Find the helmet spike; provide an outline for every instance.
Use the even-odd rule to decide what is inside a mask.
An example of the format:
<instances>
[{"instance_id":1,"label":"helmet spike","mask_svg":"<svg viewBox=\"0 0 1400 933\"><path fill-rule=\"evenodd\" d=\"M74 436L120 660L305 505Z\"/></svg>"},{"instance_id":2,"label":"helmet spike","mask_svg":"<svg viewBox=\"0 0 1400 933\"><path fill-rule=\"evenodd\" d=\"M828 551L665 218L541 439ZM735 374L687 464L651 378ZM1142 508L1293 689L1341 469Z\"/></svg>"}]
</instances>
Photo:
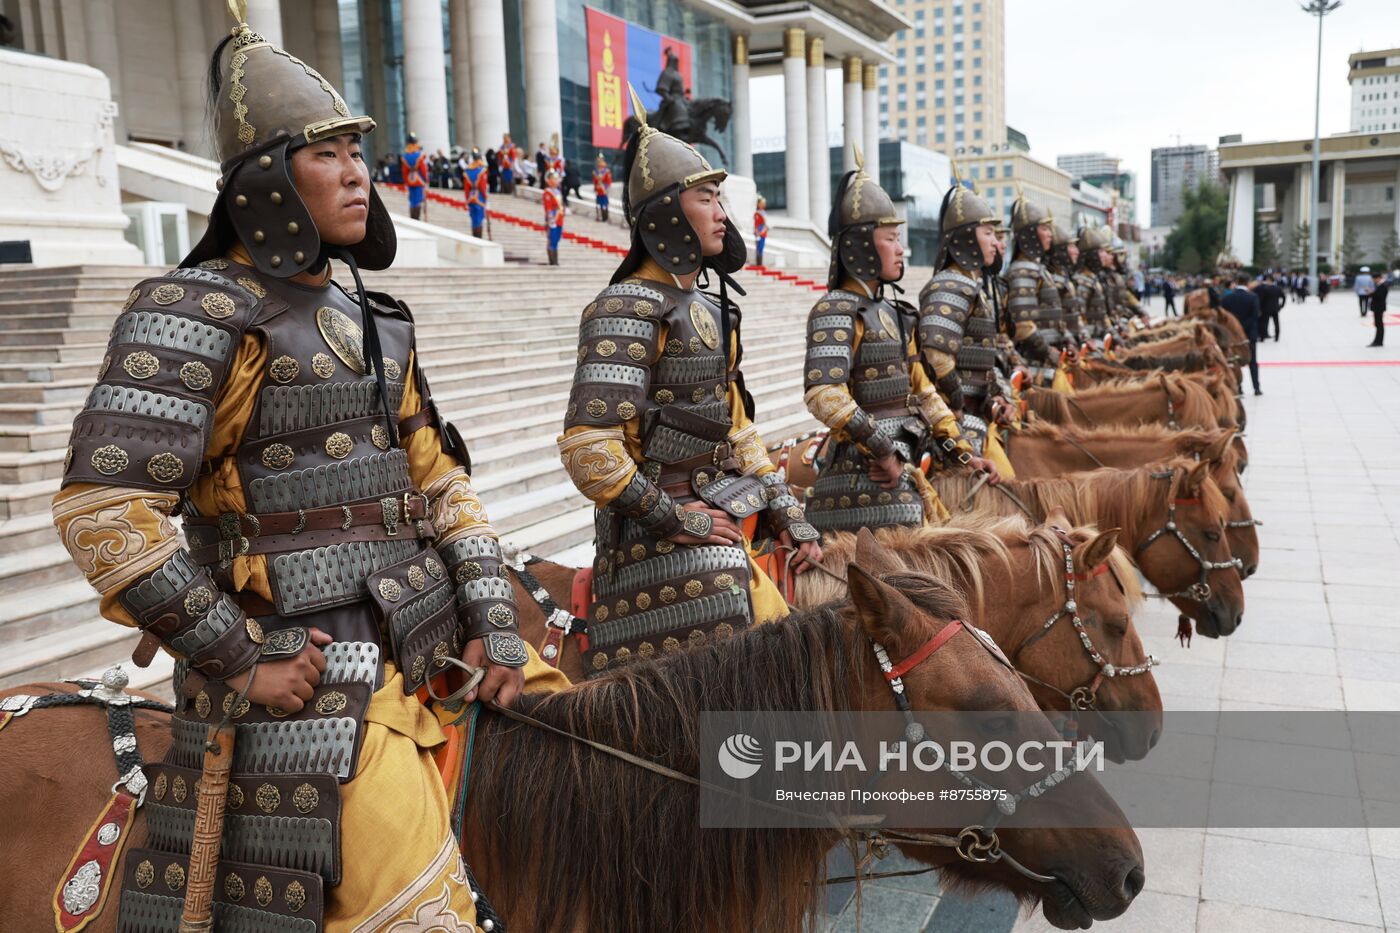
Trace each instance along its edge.
<instances>
[{"instance_id":1,"label":"helmet spike","mask_svg":"<svg viewBox=\"0 0 1400 933\"><path fill-rule=\"evenodd\" d=\"M647 127L647 114L646 110L632 85L628 81L628 91L634 113L641 127Z\"/></svg>"},{"instance_id":2,"label":"helmet spike","mask_svg":"<svg viewBox=\"0 0 1400 933\"><path fill-rule=\"evenodd\" d=\"M246 0L226 0L226 6L230 14L238 25L243 26L247 26L247 19Z\"/></svg>"},{"instance_id":3,"label":"helmet spike","mask_svg":"<svg viewBox=\"0 0 1400 933\"><path fill-rule=\"evenodd\" d=\"M852 145L854 160L857 172L864 173L864 160L862 152L858 143L853 140Z\"/></svg>"}]
</instances>

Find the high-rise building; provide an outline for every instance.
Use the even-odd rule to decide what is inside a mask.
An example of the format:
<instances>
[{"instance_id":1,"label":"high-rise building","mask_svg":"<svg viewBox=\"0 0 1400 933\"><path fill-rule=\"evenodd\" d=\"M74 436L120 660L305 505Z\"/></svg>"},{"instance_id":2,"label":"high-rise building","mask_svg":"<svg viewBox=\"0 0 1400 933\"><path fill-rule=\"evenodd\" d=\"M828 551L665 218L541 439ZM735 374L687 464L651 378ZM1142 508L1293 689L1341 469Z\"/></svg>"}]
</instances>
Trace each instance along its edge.
<instances>
[{"instance_id":1,"label":"high-rise building","mask_svg":"<svg viewBox=\"0 0 1400 933\"><path fill-rule=\"evenodd\" d=\"M895 66L881 69L881 137L902 139L954 155L959 147L989 149L1006 143L1005 90L1005 0L892 0L896 10L915 25L895 34L890 44L898 60Z\"/></svg>"},{"instance_id":2,"label":"high-rise building","mask_svg":"<svg viewBox=\"0 0 1400 933\"><path fill-rule=\"evenodd\" d=\"M1101 189L1112 194L1114 202L1110 213L1120 234L1126 239L1130 238L1136 222L1136 174L1121 167L1121 159L1101 152L1062 155L1057 157L1057 167L1071 174L1075 182L1086 182L1095 189Z\"/></svg>"},{"instance_id":3,"label":"high-rise building","mask_svg":"<svg viewBox=\"0 0 1400 933\"><path fill-rule=\"evenodd\" d=\"M1151 222L1152 227L1172 226L1183 212L1182 193L1196 186L1203 180L1219 182L1219 157L1217 152L1203 145L1183 145L1152 149Z\"/></svg>"},{"instance_id":4,"label":"high-rise building","mask_svg":"<svg viewBox=\"0 0 1400 933\"><path fill-rule=\"evenodd\" d=\"M1351 87L1351 132L1375 132L1400 130L1400 47L1378 51L1352 53L1348 59L1349 66L1348 81Z\"/></svg>"}]
</instances>

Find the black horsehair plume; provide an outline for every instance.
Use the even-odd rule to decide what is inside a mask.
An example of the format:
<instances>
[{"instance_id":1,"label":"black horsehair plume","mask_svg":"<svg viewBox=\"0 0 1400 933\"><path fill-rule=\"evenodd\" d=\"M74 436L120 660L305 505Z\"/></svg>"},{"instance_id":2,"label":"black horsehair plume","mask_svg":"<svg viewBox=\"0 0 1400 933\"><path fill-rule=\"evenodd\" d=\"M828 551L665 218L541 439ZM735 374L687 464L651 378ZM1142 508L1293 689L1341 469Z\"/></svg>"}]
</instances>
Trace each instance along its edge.
<instances>
[{"instance_id":1,"label":"black horsehair plume","mask_svg":"<svg viewBox=\"0 0 1400 933\"><path fill-rule=\"evenodd\" d=\"M840 207L844 196L852 180L857 173L854 169L843 174L833 195L831 208L828 220L828 237L834 242L839 233L840 225Z\"/></svg>"},{"instance_id":2,"label":"black horsehair plume","mask_svg":"<svg viewBox=\"0 0 1400 933\"><path fill-rule=\"evenodd\" d=\"M207 103L211 120L217 106L218 95L221 88L222 80L220 64L222 54L226 46L234 37L230 34L222 39L215 48L210 59L207 76Z\"/></svg>"}]
</instances>

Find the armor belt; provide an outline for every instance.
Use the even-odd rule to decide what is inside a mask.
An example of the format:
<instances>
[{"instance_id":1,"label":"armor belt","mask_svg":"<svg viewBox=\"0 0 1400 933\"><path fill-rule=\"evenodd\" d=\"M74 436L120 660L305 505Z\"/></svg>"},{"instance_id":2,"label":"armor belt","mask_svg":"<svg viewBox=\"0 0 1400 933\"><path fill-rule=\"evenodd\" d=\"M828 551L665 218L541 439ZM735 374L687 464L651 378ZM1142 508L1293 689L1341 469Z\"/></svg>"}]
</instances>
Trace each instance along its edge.
<instances>
[{"instance_id":1,"label":"armor belt","mask_svg":"<svg viewBox=\"0 0 1400 933\"><path fill-rule=\"evenodd\" d=\"M401 497L386 497L374 503L277 513L222 513L216 517L187 516L184 524L193 559L202 564L225 563L235 557L259 553L276 553L313 548L345 541L385 540L398 537L402 526L408 526L403 533L420 538L432 538L435 533L429 520L429 502L422 493L406 493Z\"/></svg>"},{"instance_id":2,"label":"armor belt","mask_svg":"<svg viewBox=\"0 0 1400 933\"><path fill-rule=\"evenodd\" d=\"M910 478L902 476L897 489L886 489L871 481L868 475L868 463L854 443L843 442L835 447L830 461L823 469L806 504L809 521L821 531L845 530L856 531L863 527L920 526L924 521L923 504ZM881 430L888 434L890 422L881 422Z\"/></svg>"},{"instance_id":3,"label":"armor belt","mask_svg":"<svg viewBox=\"0 0 1400 933\"><path fill-rule=\"evenodd\" d=\"M322 879L315 873L279 870L220 858L213 893L213 928L221 933L318 933L324 902ZM122 883L123 890L118 921L119 933L169 933L180 928L189 856L150 849L134 849L125 856Z\"/></svg>"}]
</instances>

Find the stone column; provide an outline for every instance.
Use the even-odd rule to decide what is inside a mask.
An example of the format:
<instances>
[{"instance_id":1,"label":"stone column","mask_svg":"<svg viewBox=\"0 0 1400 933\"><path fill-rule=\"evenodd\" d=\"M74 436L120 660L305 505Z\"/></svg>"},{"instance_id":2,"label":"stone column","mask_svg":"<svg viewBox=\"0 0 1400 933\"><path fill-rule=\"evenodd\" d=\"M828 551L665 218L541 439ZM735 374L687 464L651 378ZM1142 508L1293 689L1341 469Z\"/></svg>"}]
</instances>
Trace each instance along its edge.
<instances>
[{"instance_id":1,"label":"stone column","mask_svg":"<svg viewBox=\"0 0 1400 933\"><path fill-rule=\"evenodd\" d=\"M470 61L469 83L475 142L484 151L499 146L505 133L509 131L505 46L505 28L501 2L467 2Z\"/></svg>"},{"instance_id":2,"label":"stone column","mask_svg":"<svg viewBox=\"0 0 1400 933\"><path fill-rule=\"evenodd\" d=\"M426 152L433 153L439 148L446 150L450 144L448 129L447 101L441 9L439 0L402 0L402 26L404 55L403 70L407 125L405 130L417 134L419 143Z\"/></svg>"},{"instance_id":3,"label":"stone column","mask_svg":"<svg viewBox=\"0 0 1400 933\"><path fill-rule=\"evenodd\" d=\"M735 33L733 39L733 76L731 124L734 138L733 149L733 173L747 177L753 177L752 144L751 140L750 75L748 38L746 34Z\"/></svg>"},{"instance_id":4,"label":"stone column","mask_svg":"<svg viewBox=\"0 0 1400 933\"><path fill-rule=\"evenodd\" d=\"M549 142L551 135L562 131L562 117L558 41L558 19L555 0L522 0L522 8L526 78L526 103L528 139L516 141L527 154L533 154L539 141ZM499 92L504 96L504 85L500 85Z\"/></svg>"},{"instance_id":5,"label":"stone column","mask_svg":"<svg viewBox=\"0 0 1400 933\"><path fill-rule=\"evenodd\" d=\"M1345 198L1346 163L1340 159L1332 161L1330 204L1331 228L1329 256L1334 272L1345 272L1339 265L1339 255L1345 232L1345 219L1344 214Z\"/></svg>"},{"instance_id":6,"label":"stone column","mask_svg":"<svg viewBox=\"0 0 1400 933\"><path fill-rule=\"evenodd\" d=\"M863 138L862 146L867 174L878 183L880 179L879 133L880 119L878 95L878 65L866 62L863 66L862 94Z\"/></svg>"},{"instance_id":7,"label":"stone column","mask_svg":"<svg viewBox=\"0 0 1400 933\"><path fill-rule=\"evenodd\" d=\"M284 44L281 15L281 0L247 0L247 22L252 29L278 48L283 48ZM94 7L101 4L93 4Z\"/></svg>"},{"instance_id":8,"label":"stone column","mask_svg":"<svg viewBox=\"0 0 1400 933\"><path fill-rule=\"evenodd\" d=\"M1231 179L1227 233L1227 241L1236 258L1246 266L1253 263L1255 206L1254 195L1254 169L1250 167L1236 169Z\"/></svg>"},{"instance_id":9,"label":"stone column","mask_svg":"<svg viewBox=\"0 0 1400 933\"><path fill-rule=\"evenodd\" d=\"M205 96L209 50L204 47L205 23L201 5L175 2L172 5L176 40L175 55L182 134L185 151L202 156L212 156L213 148L205 120Z\"/></svg>"},{"instance_id":10,"label":"stone column","mask_svg":"<svg viewBox=\"0 0 1400 933\"><path fill-rule=\"evenodd\" d=\"M472 106L470 73L471 65L468 11L469 0L450 0L449 6L453 91L453 105L456 124L456 137L453 142L469 150L474 145L481 145L476 139Z\"/></svg>"},{"instance_id":11,"label":"stone column","mask_svg":"<svg viewBox=\"0 0 1400 933\"><path fill-rule=\"evenodd\" d=\"M87 39L83 21L85 14L83 0L59 0L59 13L64 40L64 57L67 61L90 64L87 49Z\"/></svg>"},{"instance_id":12,"label":"stone column","mask_svg":"<svg viewBox=\"0 0 1400 933\"><path fill-rule=\"evenodd\" d=\"M344 77L341 40L341 31L338 0L314 0L313 19L317 57L314 67L338 92L344 93Z\"/></svg>"},{"instance_id":13,"label":"stone column","mask_svg":"<svg viewBox=\"0 0 1400 933\"><path fill-rule=\"evenodd\" d=\"M363 6L364 49L365 53L363 82L370 115L378 114L387 127L388 108L386 84L384 80L385 63L384 58L384 24L380 4L371 2ZM376 154L400 152L404 141L400 139L390 139L378 133L379 139L372 142Z\"/></svg>"},{"instance_id":14,"label":"stone column","mask_svg":"<svg viewBox=\"0 0 1400 933\"><path fill-rule=\"evenodd\" d=\"M88 52L88 63L103 72L109 80L111 99L118 103L118 112L114 122L115 141L119 144L125 144L127 140L125 120L121 70L121 54L118 41L115 8L115 4L98 2L89 6L86 12L86 44ZM202 50L206 47L201 43Z\"/></svg>"},{"instance_id":15,"label":"stone column","mask_svg":"<svg viewBox=\"0 0 1400 933\"><path fill-rule=\"evenodd\" d=\"M864 128L862 82L862 63L859 57L849 56L844 60L843 75L843 153L842 162L843 172L853 170L855 166L854 150L858 146L864 149Z\"/></svg>"},{"instance_id":16,"label":"stone column","mask_svg":"<svg viewBox=\"0 0 1400 933\"><path fill-rule=\"evenodd\" d=\"M815 36L807 39L807 88L809 195L811 216L820 228L824 226L830 213L831 197L831 179L827 124L826 70L823 38Z\"/></svg>"},{"instance_id":17,"label":"stone column","mask_svg":"<svg viewBox=\"0 0 1400 933\"><path fill-rule=\"evenodd\" d=\"M811 218L809 181L809 158L806 92L805 33L802 28L790 27L783 31L783 66L785 99L785 153L786 215L795 220L807 220Z\"/></svg>"}]
</instances>

